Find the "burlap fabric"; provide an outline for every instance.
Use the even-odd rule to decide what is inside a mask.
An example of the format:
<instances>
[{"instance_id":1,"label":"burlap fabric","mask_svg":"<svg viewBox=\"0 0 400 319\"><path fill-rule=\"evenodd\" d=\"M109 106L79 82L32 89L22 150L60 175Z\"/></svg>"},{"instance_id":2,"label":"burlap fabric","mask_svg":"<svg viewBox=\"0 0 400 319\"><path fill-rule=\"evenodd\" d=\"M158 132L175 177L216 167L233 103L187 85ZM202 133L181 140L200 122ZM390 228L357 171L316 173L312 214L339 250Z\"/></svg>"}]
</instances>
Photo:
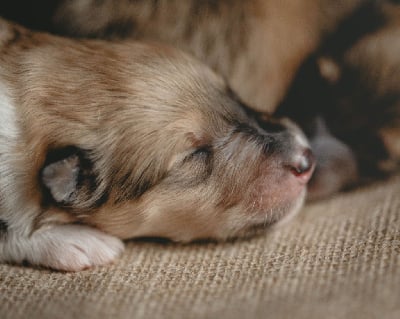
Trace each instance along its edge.
<instances>
[{"instance_id":1,"label":"burlap fabric","mask_svg":"<svg viewBox=\"0 0 400 319\"><path fill-rule=\"evenodd\" d=\"M350 318L354 319L377 318L400 318L400 176L332 199L306 206L299 217L284 227L251 239L227 243L194 244L185 246L173 244L142 242L130 242L122 259L116 265L77 273L58 273L47 270L5 265L0 265L0 318L63 318L186 318Z\"/></svg>"}]
</instances>

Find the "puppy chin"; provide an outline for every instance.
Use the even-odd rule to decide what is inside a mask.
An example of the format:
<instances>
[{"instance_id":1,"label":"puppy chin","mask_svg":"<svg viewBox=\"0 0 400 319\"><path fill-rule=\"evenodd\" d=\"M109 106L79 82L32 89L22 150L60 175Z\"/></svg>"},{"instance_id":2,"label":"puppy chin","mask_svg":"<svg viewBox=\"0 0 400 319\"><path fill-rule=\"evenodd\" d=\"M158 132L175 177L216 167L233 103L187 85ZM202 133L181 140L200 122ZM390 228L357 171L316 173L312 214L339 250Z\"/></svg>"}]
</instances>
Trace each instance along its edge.
<instances>
[{"instance_id":1,"label":"puppy chin","mask_svg":"<svg viewBox=\"0 0 400 319\"><path fill-rule=\"evenodd\" d=\"M305 193L307 188L307 183L313 173L311 171L307 173L307 176L298 177L288 173L286 177L276 181L276 184L272 186L268 183L264 183L261 188L260 192L262 197L260 201L260 207L268 207L271 203L290 203L295 201ZM270 189L273 188L273 190Z\"/></svg>"},{"instance_id":2,"label":"puppy chin","mask_svg":"<svg viewBox=\"0 0 400 319\"><path fill-rule=\"evenodd\" d=\"M258 212L256 216L254 216L253 220L244 227L236 232L232 237L237 238L248 238L264 234L268 230L273 230L281 227L285 225L291 221L300 211L305 201L307 192L306 188L302 188L297 195L297 196L285 202L281 202L279 205L272 208L267 208Z\"/></svg>"},{"instance_id":3,"label":"puppy chin","mask_svg":"<svg viewBox=\"0 0 400 319\"><path fill-rule=\"evenodd\" d=\"M307 192L307 184L311 177L315 168L314 162L307 171L301 174L295 174L290 170L285 167L270 167L265 170L266 174L258 179L249 197L249 201L247 205L247 223L241 225L234 233L234 237L250 237L256 234L263 232L268 228L276 228L284 225L295 217L302 207L305 201Z\"/></svg>"},{"instance_id":4,"label":"puppy chin","mask_svg":"<svg viewBox=\"0 0 400 319\"><path fill-rule=\"evenodd\" d=\"M307 183L312 174L311 170L306 176L299 178L291 174L284 174L288 176L280 179L271 186L271 183L264 182L259 188L258 202L257 204L259 212L257 217L254 223L261 223L265 225L277 224L281 225L288 221L296 215L304 203L307 192Z\"/></svg>"},{"instance_id":5,"label":"puppy chin","mask_svg":"<svg viewBox=\"0 0 400 319\"><path fill-rule=\"evenodd\" d=\"M285 225L293 219L300 211L306 199L307 192L307 188L304 188L296 199L290 203L290 206L286 208L286 210L276 222L272 225L274 228L278 228L284 225Z\"/></svg>"}]
</instances>

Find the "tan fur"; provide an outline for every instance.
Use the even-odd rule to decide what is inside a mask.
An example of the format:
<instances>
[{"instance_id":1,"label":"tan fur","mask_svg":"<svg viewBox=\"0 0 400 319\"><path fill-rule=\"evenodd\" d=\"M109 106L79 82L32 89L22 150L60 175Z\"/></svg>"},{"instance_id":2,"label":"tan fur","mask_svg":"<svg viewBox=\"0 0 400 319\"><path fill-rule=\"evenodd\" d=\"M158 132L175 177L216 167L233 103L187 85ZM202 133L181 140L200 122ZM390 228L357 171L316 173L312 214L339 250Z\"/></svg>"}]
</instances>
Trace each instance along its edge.
<instances>
[{"instance_id":1,"label":"tan fur","mask_svg":"<svg viewBox=\"0 0 400 319\"><path fill-rule=\"evenodd\" d=\"M292 1L288 0L276 0L192 1L171 0L149 1L144 0L136 1L123 0L119 1L107 0L99 2L92 0L63 1L54 18L54 23L61 30L71 35L106 37L130 37L140 39L157 39L177 46L195 55L224 76L234 90L245 102L254 108L264 112L273 112L282 99L298 68L307 56L316 49L325 35L330 32L359 5L367 1L361 0L345 0L341 1L319 0Z\"/></svg>"},{"instance_id":2,"label":"tan fur","mask_svg":"<svg viewBox=\"0 0 400 319\"><path fill-rule=\"evenodd\" d=\"M188 241L199 238L226 238L235 236L250 228L275 222L300 208L313 167L306 140L292 124L269 122L259 123L256 117L238 101L222 79L205 66L182 52L162 45L138 43L108 43L100 41L77 41L29 31L0 19L0 81L6 88L11 101L3 105L16 112L7 120L16 119L13 128L0 130L0 142L11 140L9 148L1 155L11 159L3 169L12 172L5 182L17 185L4 191L4 203L0 201L0 218L10 225L9 239L0 243L0 260L20 261L24 258L32 262L60 269L75 270L109 262L116 257L123 246L117 239L81 225L64 226L59 224L76 222L91 226L122 239L140 236L161 236L180 241ZM20 220L28 232L14 232L15 219ZM50 157L61 152L71 152L56 159ZM18 132L12 140L8 133L12 129ZM79 169L80 179L75 173Z\"/></svg>"},{"instance_id":3,"label":"tan fur","mask_svg":"<svg viewBox=\"0 0 400 319\"><path fill-rule=\"evenodd\" d=\"M286 104L285 95L293 91L302 92L305 87L307 92L298 94L303 98L290 100L294 119L303 125L301 118L324 116L332 133L332 138L329 151L316 154L318 159L333 155L327 163L336 163L336 159L348 154L344 162L348 164L341 173L335 166L344 167L342 159L336 165L326 165L323 170L317 170L314 181L320 180L310 193L328 195L368 177L374 178L397 169L400 162L396 131L400 124L399 81L399 5L392 1L351 0L347 1L313 0L297 1L283 0L237 0L199 1L161 0L157 1L71 0L62 2L53 18L54 30L64 34L81 37L151 39L161 40L192 53L225 77L232 88L252 108L271 114L280 106L278 113L288 116L281 108ZM307 75L301 71L321 52L328 55L318 58L322 77L329 82L330 94L325 94L326 99L315 99L311 96L325 96L319 88L324 80L316 78L314 85L309 84L314 71ZM291 82L302 64L294 84ZM338 145L338 149L332 149L332 145ZM303 101L305 95L310 103ZM337 60L331 59L333 54Z\"/></svg>"}]
</instances>

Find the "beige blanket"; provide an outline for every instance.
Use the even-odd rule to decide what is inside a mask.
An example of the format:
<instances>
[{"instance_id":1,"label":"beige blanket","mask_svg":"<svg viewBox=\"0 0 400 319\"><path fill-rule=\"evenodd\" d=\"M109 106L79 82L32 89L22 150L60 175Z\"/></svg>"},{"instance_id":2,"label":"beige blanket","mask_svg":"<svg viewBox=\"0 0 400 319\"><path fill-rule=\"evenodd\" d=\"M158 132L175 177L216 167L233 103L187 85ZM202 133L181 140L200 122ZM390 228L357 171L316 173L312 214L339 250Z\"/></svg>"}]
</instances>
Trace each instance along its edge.
<instances>
[{"instance_id":1,"label":"beige blanket","mask_svg":"<svg viewBox=\"0 0 400 319\"><path fill-rule=\"evenodd\" d=\"M288 225L251 239L234 242L182 245L133 241L127 244L127 251L116 265L75 273L60 273L47 270L7 265L0 265L0 319L37 318L91 318L95 319L110 318L233 318L289 318L293 319L336 318L364 319L368 318L391 319L400 318L400 176L331 199L306 206L298 217Z\"/></svg>"}]
</instances>

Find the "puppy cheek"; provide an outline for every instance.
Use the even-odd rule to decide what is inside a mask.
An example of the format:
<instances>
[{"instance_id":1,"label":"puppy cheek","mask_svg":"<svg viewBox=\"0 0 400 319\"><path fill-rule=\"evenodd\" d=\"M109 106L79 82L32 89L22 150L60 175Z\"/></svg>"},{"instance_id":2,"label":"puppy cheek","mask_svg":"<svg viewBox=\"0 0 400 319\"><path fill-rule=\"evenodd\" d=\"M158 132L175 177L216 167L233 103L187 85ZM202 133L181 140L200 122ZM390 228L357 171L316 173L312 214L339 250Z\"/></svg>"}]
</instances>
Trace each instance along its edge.
<instances>
[{"instance_id":1,"label":"puppy cheek","mask_svg":"<svg viewBox=\"0 0 400 319\"><path fill-rule=\"evenodd\" d=\"M220 238L227 224L222 220L220 212L206 201L200 203L199 199L189 194L185 194L185 199L181 201L167 200L160 201L149 210L146 215L146 227L151 234L157 236L166 237L172 240L180 242L189 242L193 240L204 238Z\"/></svg>"}]
</instances>

